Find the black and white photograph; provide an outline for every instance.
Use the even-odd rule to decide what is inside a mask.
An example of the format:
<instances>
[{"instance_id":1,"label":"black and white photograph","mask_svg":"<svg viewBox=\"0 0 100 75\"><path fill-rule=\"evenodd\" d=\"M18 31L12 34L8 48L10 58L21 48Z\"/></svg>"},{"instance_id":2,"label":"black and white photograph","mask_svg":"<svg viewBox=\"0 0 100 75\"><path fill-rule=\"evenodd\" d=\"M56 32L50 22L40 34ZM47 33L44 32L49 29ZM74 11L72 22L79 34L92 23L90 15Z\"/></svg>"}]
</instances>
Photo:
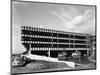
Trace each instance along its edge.
<instances>
[{"instance_id":1,"label":"black and white photograph","mask_svg":"<svg viewBox=\"0 0 100 75\"><path fill-rule=\"evenodd\" d=\"M14 74L28 74L32 73L32 74L36 73L49 72L71 71L86 70L91 70L96 69L96 6L94 5L88 5L74 4L60 3L56 3L29 1L22 1L12 0L11 3L11 44L11 73Z\"/></svg>"}]
</instances>

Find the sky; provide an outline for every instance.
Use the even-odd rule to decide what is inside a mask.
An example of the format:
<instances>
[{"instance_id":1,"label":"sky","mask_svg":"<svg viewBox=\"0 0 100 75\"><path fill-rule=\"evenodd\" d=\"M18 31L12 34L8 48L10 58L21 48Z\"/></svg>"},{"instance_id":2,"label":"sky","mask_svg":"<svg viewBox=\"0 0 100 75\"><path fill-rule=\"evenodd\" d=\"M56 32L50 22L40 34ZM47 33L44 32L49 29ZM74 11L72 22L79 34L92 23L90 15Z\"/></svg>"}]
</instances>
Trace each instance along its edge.
<instances>
[{"instance_id":1,"label":"sky","mask_svg":"<svg viewBox=\"0 0 100 75\"><path fill-rule=\"evenodd\" d=\"M17 53L15 54L21 53L27 50L25 49L23 45L22 47L21 40L21 26L28 26L44 28L49 29L59 30L69 32L84 33L88 34L95 35L95 6L90 6L78 5L62 4L54 4L40 3L32 2L34 3L28 2L21 2L13 1L12 4L12 52L13 54Z\"/></svg>"}]
</instances>

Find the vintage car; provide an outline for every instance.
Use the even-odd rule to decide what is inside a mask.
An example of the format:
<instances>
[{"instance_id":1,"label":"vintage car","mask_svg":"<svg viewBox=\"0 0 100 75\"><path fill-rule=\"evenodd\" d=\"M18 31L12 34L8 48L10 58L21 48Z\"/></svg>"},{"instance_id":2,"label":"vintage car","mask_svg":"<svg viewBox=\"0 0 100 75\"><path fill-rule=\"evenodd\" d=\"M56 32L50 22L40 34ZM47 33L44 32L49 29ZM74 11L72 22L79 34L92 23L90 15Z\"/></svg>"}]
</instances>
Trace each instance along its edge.
<instances>
[{"instance_id":1,"label":"vintage car","mask_svg":"<svg viewBox=\"0 0 100 75\"><path fill-rule=\"evenodd\" d=\"M25 61L20 57L15 57L13 61L12 62L12 66L14 67L21 66L25 65Z\"/></svg>"},{"instance_id":2,"label":"vintage car","mask_svg":"<svg viewBox=\"0 0 100 75\"><path fill-rule=\"evenodd\" d=\"M80 59L81 58L81 54L78 50L77 52L73 52L72 54L72 58L75 59Z\"/></svg>"}]
</instances>

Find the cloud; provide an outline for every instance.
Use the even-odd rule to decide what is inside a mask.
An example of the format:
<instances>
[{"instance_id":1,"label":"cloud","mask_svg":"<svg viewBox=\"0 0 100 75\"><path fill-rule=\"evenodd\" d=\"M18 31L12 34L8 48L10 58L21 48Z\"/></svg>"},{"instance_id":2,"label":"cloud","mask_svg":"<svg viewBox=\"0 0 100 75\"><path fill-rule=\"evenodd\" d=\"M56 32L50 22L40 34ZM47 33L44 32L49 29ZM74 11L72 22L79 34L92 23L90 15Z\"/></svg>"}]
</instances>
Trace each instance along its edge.
<instances>
[{"instance_id":1,"label":"cloud","mask_svg":"<svg viewBox=\"0 0 100 75\"><path fill-rule=\"evenodd\" d=\"M79 11L75 10L77 11L73 10L76 12L81 14L75 14L73 17L73 13L72 15L73 11L71 12L72 11L68 12L70 11L64 9L63 7L61 10L57 12L58 11L52 11L51 13L61 20L62 24L63 22L64 27L66 27L66 31L78 32L83 33L87 33L87 31L90 35L91 31L93 33L95 32L93 32L95 28L94 29L95 24L91 21L93 21L96 19L92 16L94 16L94 14L92 10L88 9L84 10L83 14L82 15ZM89 28L92 28L90 31Z\"/></svg>"},{"instance_id":2,"label":"cloud","mask_svg":"<svg viewBox=\"0 0 100 75\"><path fill-rule=\"evenodd\" d=\"M67 26L68 28L68 25L71 30L75 28L76 25L82 22L85 18L84 16L80 15L76 16L75 18L70 21L66 23L65 22L65 26Z\"/></svg>"}]
</instances>

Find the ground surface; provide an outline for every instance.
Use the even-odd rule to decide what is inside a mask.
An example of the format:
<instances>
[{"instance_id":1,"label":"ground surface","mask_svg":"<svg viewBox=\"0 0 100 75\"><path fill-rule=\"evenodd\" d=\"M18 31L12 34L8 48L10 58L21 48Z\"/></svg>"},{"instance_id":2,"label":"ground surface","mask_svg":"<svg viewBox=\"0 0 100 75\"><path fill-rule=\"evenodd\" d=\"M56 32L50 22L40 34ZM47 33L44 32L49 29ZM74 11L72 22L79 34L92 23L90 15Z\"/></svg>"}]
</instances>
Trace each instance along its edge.
<instances>
[{"instance_id":1,"label":"ground surface","mask_svg":"<svg viewBox=\"0 0 100 75\"><path fill-rule=\"evenodd\" d=\"M79 60L74 60L70 59L69 61L72 61L76 63L76 65L74 69L70 68L69 66L64 63L53 62L43 61L38 61L40 60L36 61L36 60L30 62L30 63L23 67L12 67L12 73L26 73L30 72L28 73L33 72L38 72L47 71L51 71L56 70L54 71L61 70L72 70L76 69L74 70L81 69L95 69L96 66L94 62L92 62L86 57L81 57L81 58L80 62Z\"/></svg>"},{"instance_id":2,"label":"ground surface","mask_svg":"<svg viewBox=\"0 0 100 75\"><path fill-rule=\"evenodd\" d=\"M33 72L44 70L58 69L64 68L69 69L71 69L69 66L64 63L51 62L45 61L32 61L24 67L12 67L12 73L20 73Z\"/></svg>"}]
</instances>

